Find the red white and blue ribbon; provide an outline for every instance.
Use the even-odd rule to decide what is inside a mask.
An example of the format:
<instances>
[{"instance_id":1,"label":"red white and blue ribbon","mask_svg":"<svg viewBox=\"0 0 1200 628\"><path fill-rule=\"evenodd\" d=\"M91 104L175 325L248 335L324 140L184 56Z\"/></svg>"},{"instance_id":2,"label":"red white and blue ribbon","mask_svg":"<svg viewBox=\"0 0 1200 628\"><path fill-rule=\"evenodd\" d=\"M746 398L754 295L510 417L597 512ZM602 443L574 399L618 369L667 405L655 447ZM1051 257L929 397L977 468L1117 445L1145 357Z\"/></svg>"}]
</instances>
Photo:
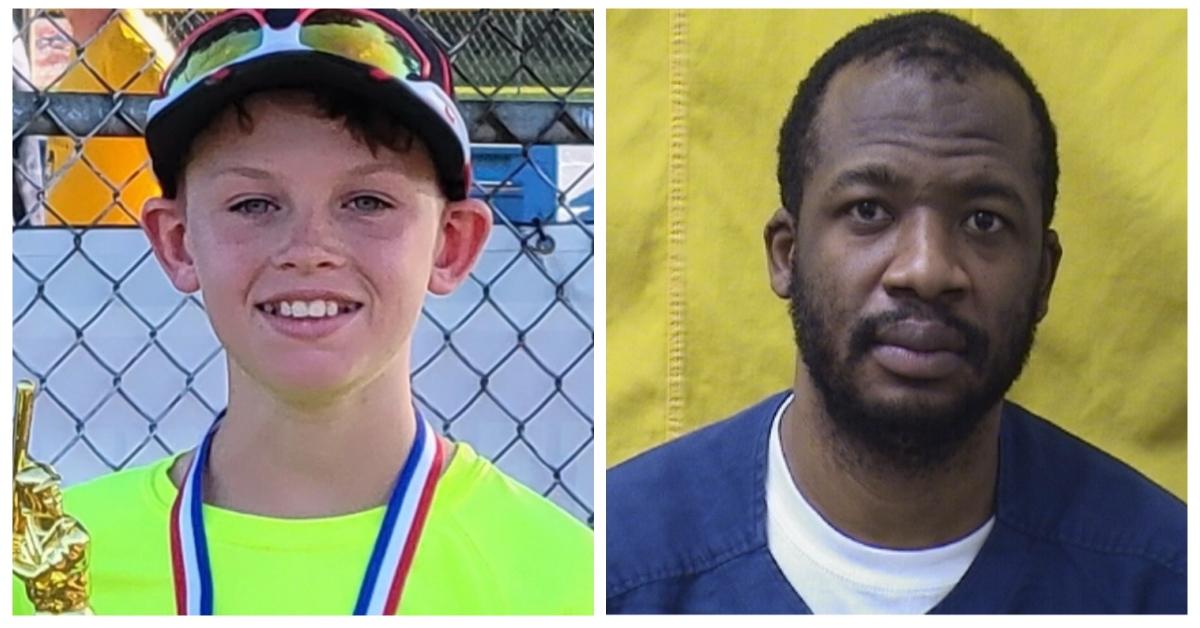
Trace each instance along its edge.
<instances>
[{"instance_id":1,"label":"red white and blue ribbon","mask_svg":"<svg viewBox=\"0 0 1200 628\"><path fill-rule=\"evenodd\" d=\"M354 614L396 614L403 589L435 491L444 455L441 441L418 412L416 416L417 428L414 442L395 484L360 587ZM202 479L213 437L225 413L221 413L198 449L173 505L170 517L170 540L177 614L212 615L214 602L213 579L202 514Z\"/></svg>"}]
</instances>

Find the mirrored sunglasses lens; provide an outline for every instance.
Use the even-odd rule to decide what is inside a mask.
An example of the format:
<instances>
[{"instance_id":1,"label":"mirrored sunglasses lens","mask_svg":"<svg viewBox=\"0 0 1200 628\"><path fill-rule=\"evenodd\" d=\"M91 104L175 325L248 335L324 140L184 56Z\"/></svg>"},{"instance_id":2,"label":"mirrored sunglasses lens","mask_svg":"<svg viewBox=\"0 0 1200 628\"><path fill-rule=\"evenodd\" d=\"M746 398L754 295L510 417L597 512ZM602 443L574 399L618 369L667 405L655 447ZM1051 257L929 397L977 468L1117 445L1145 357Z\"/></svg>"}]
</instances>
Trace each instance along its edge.
<instances>
[{"instance_id":1,"label":"mirrored sunglasses lens","mask_svg":"<svg viewBox=\"0 0 1200 628\"><path fill-rule=\"evenodd\" d=\"M200 36L189 46L186 56L179 64L168 86L168 94L174 93L210 72L239 58L258 48L263 41L263 32L261 26L250 16L244 15L229 19Z\"/></svg>"},{"instance_id":2,"label":"mirrored sunglasses lens","mask_svg":"<svg viewBox=\"0 0 1200 628\"><path fill-rule=\"evenodd\" d=\"M336 55L381 69L394 76L405 78L419 76L421 72L421 64L418 56L407 41L363 17L347 12L330 10L315 13L303 23L300 38L302 43L316 50Z\"/></svg>"}]
</instances>

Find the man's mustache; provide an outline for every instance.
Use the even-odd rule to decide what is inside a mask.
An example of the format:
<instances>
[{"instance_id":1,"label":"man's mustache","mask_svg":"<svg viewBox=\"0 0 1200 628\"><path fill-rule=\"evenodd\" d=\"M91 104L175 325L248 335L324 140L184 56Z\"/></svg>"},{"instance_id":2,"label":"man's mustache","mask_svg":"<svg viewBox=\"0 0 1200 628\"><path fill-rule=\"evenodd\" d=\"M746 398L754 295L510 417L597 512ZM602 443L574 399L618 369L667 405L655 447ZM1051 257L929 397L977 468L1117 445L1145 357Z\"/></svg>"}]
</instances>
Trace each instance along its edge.
<instances>
[{"instance_id":1,"label":"man's mustache","mask_svg":"<svg viewBox=\"0 0 1200 628\"><path fill-rule=\"evenodd\" d=\"M943 306L906 304L896 309L869 315L854 324L850 337L848 362L853 363L865 358L868 352L875 346L882 343L881 336L884 329L905 321L917 321L938 324L951 328L963 336L964 342L963 356L969 365L979 373L983 372L989 347L988 335L979 327L950 312Z\"/></svg>"}]
</instances>

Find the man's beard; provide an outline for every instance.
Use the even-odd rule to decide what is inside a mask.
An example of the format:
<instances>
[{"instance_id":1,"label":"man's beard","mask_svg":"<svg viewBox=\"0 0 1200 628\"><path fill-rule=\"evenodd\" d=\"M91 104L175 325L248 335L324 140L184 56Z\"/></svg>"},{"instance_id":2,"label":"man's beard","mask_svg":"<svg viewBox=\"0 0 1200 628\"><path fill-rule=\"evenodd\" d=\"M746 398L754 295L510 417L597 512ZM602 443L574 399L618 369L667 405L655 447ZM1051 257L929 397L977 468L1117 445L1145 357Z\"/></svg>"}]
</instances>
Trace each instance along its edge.
<instances>
[{"instance_id":1,"label":"man's beard","mask_svg":"<svg viewBox=\"0 0 1200 628\"><path fill-rule=\"evenodd\" d=\"M1037 323L1038 297L1036 289L1029 300L998 320L1012 321L1004 335L992 339L980 328L950 313L946 307L922 302L904 302L897 309L868 316L854 322L847 340L835 335L829 323L841 314L833 311L828 301L819 301L819 295L833 293L812 280L797 280L801 269L796 269L789 287L791 315L796 341L810 376L822 398L839 454L858 466L865 465L917 477L945 468L978 430L989 410L999 402L1023 369L1033 343ZM918 400L871 402L854 373L878 343L880 329L905 319L932 320L957 330L967 342L963 358L976 379L948 403L934 403ZM914 393L920 395L919 384L913 381Z\"/></svg>"}]
</instances>

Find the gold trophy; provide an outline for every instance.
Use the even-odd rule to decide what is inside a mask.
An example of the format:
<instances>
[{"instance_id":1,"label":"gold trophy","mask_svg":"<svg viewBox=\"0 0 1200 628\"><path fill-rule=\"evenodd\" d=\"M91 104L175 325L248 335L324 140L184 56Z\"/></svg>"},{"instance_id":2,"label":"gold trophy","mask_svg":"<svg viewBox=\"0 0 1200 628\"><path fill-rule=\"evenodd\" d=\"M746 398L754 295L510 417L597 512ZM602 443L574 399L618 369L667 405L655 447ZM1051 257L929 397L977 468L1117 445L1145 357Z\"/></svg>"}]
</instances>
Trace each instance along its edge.
<instances>
[{"instance_id":1,"label":"gold trophy","mask_svg":"<svg viewBox=\"0 0 1200 628\"><path fill-rule=\"evenodd\" d=\"M34 383L23 380L18 383L14 415L13 513L13 573L25 583L27 595L39 614L91 614L88 602L88 581L89 537L81 522L63 512L61 478L50 466L31 459L28 453L34 391Z\"/></svg>"}]
</instances>

